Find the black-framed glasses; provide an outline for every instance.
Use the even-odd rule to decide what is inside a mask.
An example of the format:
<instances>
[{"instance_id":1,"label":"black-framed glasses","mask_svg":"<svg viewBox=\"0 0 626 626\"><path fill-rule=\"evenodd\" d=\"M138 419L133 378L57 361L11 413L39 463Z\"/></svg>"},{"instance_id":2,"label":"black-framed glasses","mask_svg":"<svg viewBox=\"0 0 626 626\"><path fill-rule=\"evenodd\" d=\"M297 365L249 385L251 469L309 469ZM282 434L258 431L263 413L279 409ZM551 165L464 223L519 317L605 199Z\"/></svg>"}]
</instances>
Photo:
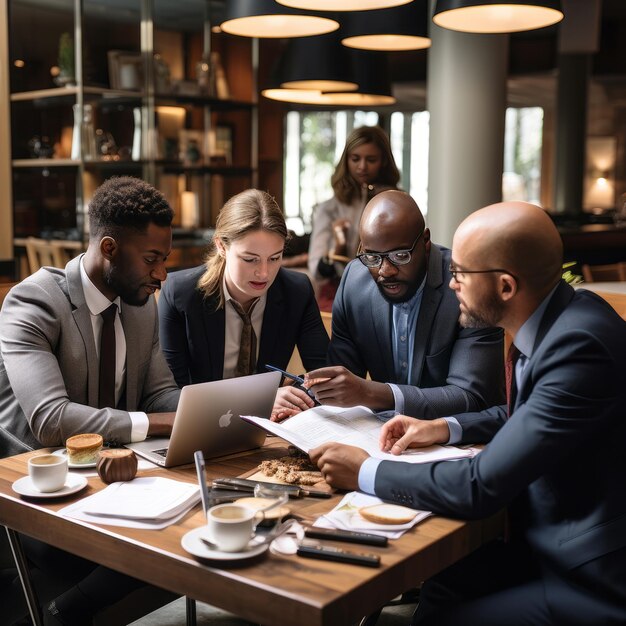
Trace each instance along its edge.
<instances>
[{"instance_id":1,"label":"black-framed glasses","mask_svg":"<svg viewBox=\"0 0 626 626\"><path fill-rule=\"evenodd\" d=\"M366 252L358 253L356 256L367 268L376 268L381 266L384 259L386 259L395 266L400 266L408 264L411 260L413 251L418 241L424 233L423 230L414 241L410 249L401 249L395 250L385 253Z\"/></svg>"},{"instance_id":2,"label":"black-framed glasses","mask_svg":"<svg viewBox=\"0 0 626 626\"><path fill-rule=\"evenodd\" d=\"M511 275L517 282L518 279L514 274L508 270L504 269L495 269L473 270L462 269L456 268L453 264L449 264L449 271L457 283L463 283L463 274L473 274L496 273L503 273Z\"/></svg>"}]
</instances>

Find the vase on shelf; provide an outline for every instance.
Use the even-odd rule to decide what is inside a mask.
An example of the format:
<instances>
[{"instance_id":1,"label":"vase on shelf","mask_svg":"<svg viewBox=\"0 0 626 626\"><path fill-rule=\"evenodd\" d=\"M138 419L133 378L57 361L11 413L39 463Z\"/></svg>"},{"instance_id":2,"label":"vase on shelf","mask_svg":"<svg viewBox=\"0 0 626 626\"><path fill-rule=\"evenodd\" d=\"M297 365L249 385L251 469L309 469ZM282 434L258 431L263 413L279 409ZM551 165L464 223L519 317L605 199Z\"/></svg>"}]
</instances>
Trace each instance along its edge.
<instances>
[{"instance_id":1,"label":"vase on shelf","mask_svg":"<svg viewBox=\"0 0 626 626\"><path fill-rule=\"evenodd\" d=\"M73 105L74 122L72 140L71 159L76 160L94 160L96 157L96 139L95 130L93 122L93 112L92 105L88 104L84 104L82 108L77 104Z\"/></svg>"},{"instance_id":2,"label":"vase on shelf","mask_svg":"<svg viewBox=\"0 0 626 626\"><path fill-rule=\"evenodd\" d=\"M142 152L141 148L142 118L142 112L141 107L133 107L134 128L131 153L131 159L134 161L139 161L142 157L141 152Z\"/></svg>"}]
</instances>

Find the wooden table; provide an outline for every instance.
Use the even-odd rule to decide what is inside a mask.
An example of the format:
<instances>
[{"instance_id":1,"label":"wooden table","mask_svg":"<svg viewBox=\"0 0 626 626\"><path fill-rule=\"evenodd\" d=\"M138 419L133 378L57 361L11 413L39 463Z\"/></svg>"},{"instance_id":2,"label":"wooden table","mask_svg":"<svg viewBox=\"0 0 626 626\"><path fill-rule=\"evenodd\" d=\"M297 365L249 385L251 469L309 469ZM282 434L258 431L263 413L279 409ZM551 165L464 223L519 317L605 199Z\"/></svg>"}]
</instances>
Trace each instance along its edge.
<instances>
[{"instance_id":1,"label":"wooden table","mask_svg":"<svg viewBox=\"0 0 626 626\"><path fill-rule=\"evenodd\" d=\"M437 517L430 518L385 548L345 544L335 544L356 552L380 553L382 566L376 569L291 556L277 556L269 553L230 567L200 562L183 550L180 541L185 532L204 524L203 515L198 505L177 524L158 531L96 525L61 517L55 512L78 498L92 494L105 486L98 477L89 478L89 485L81 493L56 500L27 500L12 492L11 483L27 474L26 461L32 452L0 460L0 524L91 560L182 595L211 604L261 624L314 626L348 624L372 612L396 596L458 560L502 531L501 517L481 522L463 522ZM208 480L220 476L237 476L253 469L260 461L286 455L286 443L276 438L268 438L269 443L259 450L238 454L207 464ZM308 498L290 501L293 510L304 515L317 515L335 506L341 496L337 495L330 500ZM162 475L195 483L195 469L191 465L171 470L157 469L140 473L144 475Z\"/></svg>"}]
</instances>

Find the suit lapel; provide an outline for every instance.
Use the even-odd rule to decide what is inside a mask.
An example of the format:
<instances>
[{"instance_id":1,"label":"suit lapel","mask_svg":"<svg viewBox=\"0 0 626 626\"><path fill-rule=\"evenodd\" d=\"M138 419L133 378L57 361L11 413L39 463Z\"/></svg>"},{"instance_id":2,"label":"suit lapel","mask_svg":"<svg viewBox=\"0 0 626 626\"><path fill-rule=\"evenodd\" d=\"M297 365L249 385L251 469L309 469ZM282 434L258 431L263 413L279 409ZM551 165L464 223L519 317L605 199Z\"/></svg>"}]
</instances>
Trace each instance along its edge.
<instances>
[{"instance_id":1,"label":"suit lapel","mask_svg":"<svg viewBox=\"0 0 626 626\"><path fill-rule=\"evenodd\" d=\"M257 364L256 371L261 372L265 371L264 365L272 360L268 356L277 353L274 347L279 337L279 332L283 325L282 317L284 312L283 301L284 296L282 283L279 273L276 279L268 291L262 325L258 359Z\"/></svg>"},{"instance_id":2,"label":"suit lapel","mask_svg":"<svg viewBox=\"0 0 626 626\"><path fill-rule=\"evenodd\" d=\"M66 276L67 296L72 306L72 314L83 343L86 359L88 388L87 393L87 405L94 407L98 407L98 396L99 362L96 349L90 312L86 304L80 274L80 260L83 254L69 261L66 267Z\"/></svg>"},{"instance_id":3,"label":"suit lapel","mask_svg":"<svg viewBox=\"0 0 626 626\"><path fill-rule=\"evenodd\" d=\"M143 311L143 307L134 307L128 306L121 302L120 317L124 333L126 344L126 370L125 393L125 405L128 410L133 410L139 406L138 389L139 357L141 350L141 341L152 341L146 335L147 330L144 315L138 318L138 314ZM149 302L146 306L154 306L154 303ZM143 324L140 322L143 317Z\"/></svg>"},{"instance_id":4,"label":"suit lapel","mask_svg":"<svg viewBox=\"0 0 626 626\"><path fill-rule=\"evenodd\" d=\"M411 378L408 384L419 385L422 375L426 351L437 311L442 298L441 287L443 279L442 272L442 259L440 251L435 245L431 245L427 274L418 317L414 343Z\"/></svg>"},{"instance_id":5,"label":"suit lapel","mask_svg":"<svg viewBox=\"0 0 626 626\"><path fill-rule=\"evenodd\" d=\"M376 293L372 293L366 294L368 300L373 303L371 310L373 328L375 340L378 347L378 352L382 357L384 361L383 370L387 372L395 372L395 366L393 361L392 344L392 305L378 293L378 288L373 280L368 276L369 281L368 286L369 290L375 289Z\"/></svg>"},{"instance_id":6,"label":"suit lapel","mask_svg":"<svg viewBox=\"0 0 626 626\"><path fill-rule=\"evenodd\" d=\"M206 346L204 352L207 363L207 369L210 376L209 380L219 380L223 379L224 359L225 335L225 313L224 308L216 309L218 299L215 295L208 298L201 298L202 315L201 315L205 331ZM215 345L216 349L211 349L211 345Z\"/></svg>"}]
</instances>

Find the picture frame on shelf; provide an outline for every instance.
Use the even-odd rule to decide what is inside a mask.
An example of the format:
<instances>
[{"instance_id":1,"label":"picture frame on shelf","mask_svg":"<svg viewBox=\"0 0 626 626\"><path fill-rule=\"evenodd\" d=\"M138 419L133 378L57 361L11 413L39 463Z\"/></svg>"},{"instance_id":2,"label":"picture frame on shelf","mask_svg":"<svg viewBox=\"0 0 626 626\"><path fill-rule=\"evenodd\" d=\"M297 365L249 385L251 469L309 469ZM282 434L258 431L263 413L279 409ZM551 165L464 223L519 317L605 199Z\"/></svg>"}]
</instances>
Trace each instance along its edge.
<instances>
[{"instance_id":1,"label":"picture frame on shelf","mask_svg":"<svg viewBox=\"0 0 626 626\"><path fill-rule=\"evenodd\" d=\"M143 59L140 52L132 52L117 50L108 50L108 59L109 81L111 89L131 91L140 91L143 85L144 77Z\"/></svg>"},{"instance_id":2,"label":"picture frame on shelf","mask_svg":"<svg viewBox=\"0 0 626 626\"><path fill-rule=\"evenodd\" d=\"M199 165L203 163L206 152L205 138L205 134L202 130L188 129L181 129L178 136L179 150L179 160L188 165Z\"/></svg>"},{"instance_id":3,"label":"picture frame on shelf","mask_svg":"<svg viewBox=\"0 0 626 626\"><path fill-rule=\"evenodd\" d=\"M219 164L232 165L233 134L234 130L233 126L221 124L210 130L208 136L208 149L209 161L213 164Z\"/></svg>"}]
</instances>

